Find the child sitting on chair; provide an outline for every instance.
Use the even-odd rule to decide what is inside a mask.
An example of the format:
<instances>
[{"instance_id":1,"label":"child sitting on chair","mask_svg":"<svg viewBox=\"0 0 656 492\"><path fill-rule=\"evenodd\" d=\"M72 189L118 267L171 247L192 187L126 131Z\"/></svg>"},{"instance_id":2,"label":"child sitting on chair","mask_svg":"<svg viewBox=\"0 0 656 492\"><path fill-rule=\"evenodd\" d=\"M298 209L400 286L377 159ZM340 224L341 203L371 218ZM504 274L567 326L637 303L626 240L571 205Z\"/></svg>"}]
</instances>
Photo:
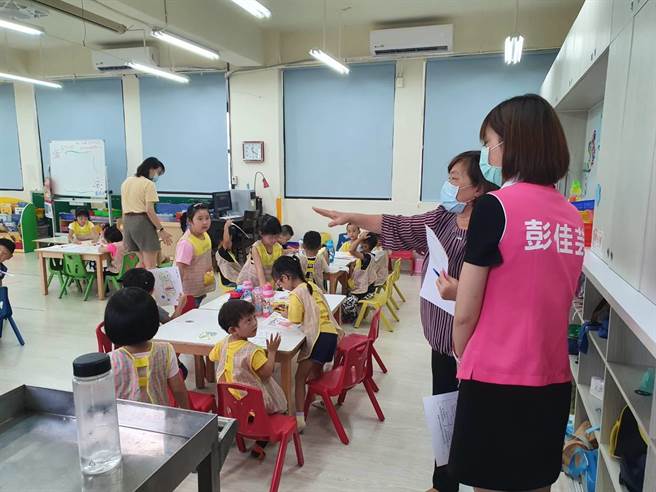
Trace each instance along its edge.
<instances>
[{"instance_id":1,"label":"child sitting on chair","mask_svg":"<svg viewBox=\"0 0 656 492\"><path fill-rule=\"evenodd\" d=\"M286 224L281 226L281 232L279 236L278 241L283 248L283 249L288 250L289 248L287 243L291 240L294 234L294 231L291 225Z\"/></svg>"},{"instance_id":2,"label":"child sitting on chair","mask_svg":"<svg viewBox=\"0 0 656 492\"><path fill-rule=\"evenodd\" d=\"M319 232L315 231L309 231L304 235L302 247L303 249L303 254L298 256L306 279L313 282L322 289L324 288L324 273L328 268L328 264L324 252L320 252L322 248L321 241L321 236Z\"/></svg>"},{"instance_id":3,"label":"child sitting on chair","mask_svg":"<svg viewBox=\"0 0 656 492\"><path fill-rule=\"evenodd\" d=\"M267 342L267 352L247 339L256 336L257 330L257 321L253 304L242 300L229 300L221 307L218 317L220 327L230 335L216 344L208 356L210 360L216 362L216 379L220 382L237 383L253 387L262 391L266 411L270 414L283 413L287 410L287 403L285 395L282 389L272 376L274 371L275 359L280 343L280 335L271 335ZM242 398L238 391L230 391L237 399Z\"/></svg>"},{"instance_id":4,"label":"child sitting on chair","mask_svg":"<svg viewBox=\"0 0 656 492\"><path fill-rule=\"evenodd\" d=\"M378 243L372 251L374 258L374 284L376 289L383 286L386 283L389 273L388 263L389 257L388 251L382 247L382 243L379 236Z\"/></svg>"},{"instance_id":5,"label":"child sitting on chair","mask_svg":"<svg viewBox=\"0 0 656 492\"><path fill-rule=\"evenodd\" d=\"M123 235L117 226L104 225L102 233L102 243L99 248L100 253L109 253L111 256L111 261L105 272L106 274L115 276L120 274L123 265L123 261L126 250L123 240Z\"/></svg>"},{"instance_id":6,"label":"child sitting on chair","mask_svg":"<svg viewBox=\"0 0 656 492\"><path fill-rule=\"evenodd\" d=\"M358 312L358 302L363 299L369 298L373 296L375 289L374 257L372 253L378 242L378 236L372 233L362 232L358 238L352 242L349 252L357 259L352 269L349 281L350 293L345 300L342 306L342 320L346 322L352 322L356 319Z\"/></svg>"},{"instance_id":7,"label":"child sitting on chair","mask_svg":"<svg viewBox=\"0 0 656 492\"><path fill-rule=\"evenodd\" d=\"M121 347L109 353L114 373L116 398L126 399L165 406L169 404L167 388L171 390L179 407L189 409L189 402L186 388L180 375L175 351L170 343L151 341L159 329L159 322L157 306L152 296L140 288L130 287L120 290L112 295L105 310L104 325L105 332L115 346Z\"/></svg>"},{"instance_id":8,"label":"child sitting on chair","mask_svg":"<svg viewBox=\"0 0 656 492\"><path fill-rule=\"evenodd\" d=\"M216 258L221 284L225 288L232 288L236 287L238 279L242 266L237 259L234 248L234 244L237 228L231 220L226 220L223 230L222 239L217 252Z\"/></svg>"},{"instance_id":9,"label":"child sitting on chair","mask_svg":"<svg viewBox=\"0 0 656 492\"><path fill-rule=\"evenodd\" d=\"M349 240L344 242L339 249L340 252L349 252L353 242L356 241L361 233L359 226L349 223L346 229Z\"/></svg>"},{"instance_id":10,"label":"child sitting on chair","mask_svg":"<svg viewBox=\"0 0 656 492\"><path fill-rule=\"evenodd\" d=\"M12 240L5 238L0 238L0 287L7 271L7 267L5 266L4 262L12 258L15 250L15 244Z\"/></svg>"},{"instance_id":11,"label":"child sitting on chair","mask_svg":"<svg viewBox=\"0 0 656 492\"><path fill-rule=\"evenodd\" d=\"M95 229L95 225L90 220L90 215L88 210L84 209L77 209L75 213L75 221L69 224L68 229L68 238L71 243L79 243L83 241L96 241L99 237Z\"/></svg>"},{"instance_id":12,"label":"child sitting on chair","mask_svg":"<svg viewBox=\"0 0 656 492\"><path fill-rule=\"evenodd\" d=\"M262 221L259 231L261 238L253 244L248 258L239 275L237 284L241 284L245 281L250 280L254 286L262 286L271 281L271 269L274 262L283 255L283 249L278 240L282 230L280 223L276 217L270 216L265 216Z\"/></svg>"}]
</instances>

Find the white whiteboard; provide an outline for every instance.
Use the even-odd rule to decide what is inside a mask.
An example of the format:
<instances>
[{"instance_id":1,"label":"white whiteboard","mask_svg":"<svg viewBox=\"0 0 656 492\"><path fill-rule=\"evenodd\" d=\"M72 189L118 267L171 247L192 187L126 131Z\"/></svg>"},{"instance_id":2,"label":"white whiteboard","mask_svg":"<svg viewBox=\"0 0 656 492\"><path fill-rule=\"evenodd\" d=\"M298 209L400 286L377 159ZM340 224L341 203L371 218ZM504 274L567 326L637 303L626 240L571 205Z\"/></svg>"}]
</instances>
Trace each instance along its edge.
<instances>
[{"instance_id":1,"label":"white whiteboard","mask_svg":"<svg viewBox=\"0 0 656 492\"><path fill-rule=\"evenodd\" d=\"M105 159L105 148L103 140L72 140L70 141L53 141L49 142L50 158L50 175L53 193L62 196L75 196L95 198L106 197L107 193L107 175Z\"/></svg>"}]
</instances>

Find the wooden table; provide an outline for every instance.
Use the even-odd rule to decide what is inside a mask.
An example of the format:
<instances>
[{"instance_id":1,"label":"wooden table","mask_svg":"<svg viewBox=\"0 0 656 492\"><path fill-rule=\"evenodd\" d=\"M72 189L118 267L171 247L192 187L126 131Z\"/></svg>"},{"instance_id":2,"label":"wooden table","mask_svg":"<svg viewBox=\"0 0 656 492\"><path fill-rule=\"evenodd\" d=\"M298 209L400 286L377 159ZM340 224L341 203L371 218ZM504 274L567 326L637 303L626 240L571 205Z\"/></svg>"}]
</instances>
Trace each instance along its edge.
<instances>
[{"instance_id":1,"label":"wooden table","mask_svg":"<svg viewBox=\"0 0 656 492\"><path fill-rule=\"evenodd\" d=\"M37 245L41 244L46 245L60 245L69 244L68 236L54 236L56 237L38 238L33 240Z\"/></svg>"},{"instance_id":2,"label":"wooden table","mask_svg":"<svg viewBox=\"0 0 656 492\"><path fill-rule=\"evenodd\" d=\"M191 354L197 356L208 356L214 346L229 335L218 325L217 315L218 311L207 309L195 309L161 326L154 339L171 343L177 353ZM266 349L266 339L273 333L279 333L281 337L281 343L275 360L281 364L281 385L288 402L288 415L294 415L294 401L292 371L292 360L298 353L304 342L305 338L298 325L285 326L279 321L285 319L275 312L270 318L258 318L258 326L257 335L249 340L255 344ZM196 372L196 386L202 389L205 385L204 374Z\"/></svg>"},{"instance_id":3,"label":"wooden table","mask_svg":"<svg viewBox=\"0 0 656 492\"><path fill-rule=\"evenodd\" d=\"M98 246L71 244L66 244L36 249L41 275L41 288L43 295L48 295L47 269L46 262L48 258L63 259L64 254L76 254L81 256L82 260L96 262L96 269L98 297L101 301L105 299L104 271L105 264L109 264L112 256L108 253L101 253Z\"/></svg>"}]
</instances>

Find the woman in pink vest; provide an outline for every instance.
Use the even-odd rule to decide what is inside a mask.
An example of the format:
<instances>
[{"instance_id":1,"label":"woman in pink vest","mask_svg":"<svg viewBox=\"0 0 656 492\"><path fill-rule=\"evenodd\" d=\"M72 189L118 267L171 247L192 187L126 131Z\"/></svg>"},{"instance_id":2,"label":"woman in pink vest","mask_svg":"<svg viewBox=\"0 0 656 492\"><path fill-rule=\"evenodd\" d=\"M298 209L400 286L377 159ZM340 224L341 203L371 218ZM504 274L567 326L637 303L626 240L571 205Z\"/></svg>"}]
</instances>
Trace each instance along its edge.
<instances>
[{"instance_id":1,"label":"woman in pink vest","mask_svg":"<svg viewBox=\"0 0 656 492\"><path fill-rule=\"evenodd\" d=\"M457 375L461 382L450 457L449 469L456 479L479 490L512 491L548 491L559 475L563 440L570 407L571 379L567 349L568 314L582 266L584 251L582 222L578 213L555 188L555 184L568 173L569 157L566 139L554 109L539 95L525 95L504 101L489 113L482 124L480 136L485 145L481 153L481 170L488 179L504 181L502 188L479 199L471 217L464 263L459 279L453 334L455 354L461 358Z\"/></svg>"}]
</instances>

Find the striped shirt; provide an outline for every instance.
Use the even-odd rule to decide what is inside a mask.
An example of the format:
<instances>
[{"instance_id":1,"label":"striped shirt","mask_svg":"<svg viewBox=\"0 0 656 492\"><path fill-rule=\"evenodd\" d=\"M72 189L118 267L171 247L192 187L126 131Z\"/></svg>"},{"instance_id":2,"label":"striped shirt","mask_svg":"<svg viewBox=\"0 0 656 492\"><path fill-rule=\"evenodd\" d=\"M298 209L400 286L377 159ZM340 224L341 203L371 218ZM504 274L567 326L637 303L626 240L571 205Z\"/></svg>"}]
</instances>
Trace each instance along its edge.
<instances>
[{"instance_id":1,"label":"striped shirt","mask_svg":"<svg viewBox=\"0 0 656 492\"><path fill-rule=\"evenodd\" d=\"M425 226L431 228L444 247L449 259L449 276L458 279L464 261L467 231L459 228L456 221L456 214L447 212L441 205L437 209L426 213L408 217L397 215L383 215L381 240L384 248L392 250L414 250L420 253L427 253ZM434 351L449 355L453 353L452 340L453 317L445 311L424 299L420 297L420 315L425 337ZM422 282L425 276L429 262L425 260L422 272Z\"/></svg>"}]
</instances>

